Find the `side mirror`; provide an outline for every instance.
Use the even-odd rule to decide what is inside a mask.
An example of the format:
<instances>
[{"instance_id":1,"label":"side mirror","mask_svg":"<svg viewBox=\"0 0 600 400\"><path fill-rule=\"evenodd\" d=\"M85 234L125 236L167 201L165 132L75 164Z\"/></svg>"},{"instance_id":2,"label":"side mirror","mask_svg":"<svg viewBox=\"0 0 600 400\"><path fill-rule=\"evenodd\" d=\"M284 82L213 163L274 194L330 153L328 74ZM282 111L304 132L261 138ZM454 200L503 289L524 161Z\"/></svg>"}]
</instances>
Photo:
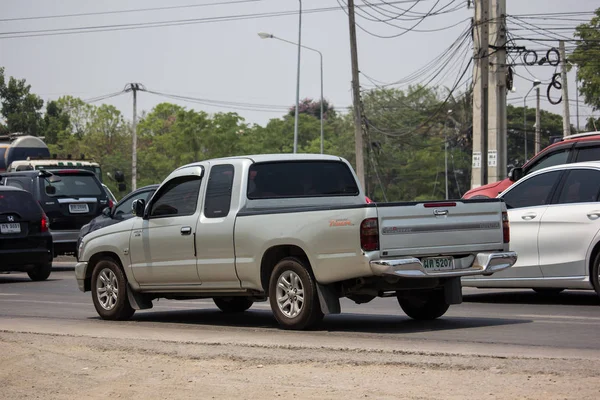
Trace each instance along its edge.
<instances>
[{"instance_id":1,"label":"side mirror","mask_svg":"<svg viewBox=\"0 0 600 400\"><path fill-rule=\"evenodd\" d=\"M145 205L145 201L142 199L137 199L133 201L132 206L132 210L134 215L138 217L143 217L144 215Z\"/></svg>"},{"instance_id":2,"label":"side mirror","mask_svg":"<svg viewBox=\"0 0 600 400\"><path fill-rule=\"evenodd\" d=\"M102 214L107 217L111 217L111 209L108 207L107 207L102 210Z\"/></svg>"},{"instance_id":3,"label":"side mirror","mask_svg":"<svg viewBox=\"0 0 600 400\"><path fill-rule=\"evenodd\" d=\"M57 194L56 193L56 187L52 186L46 186L45 189L46 194L51 195Z\"/></svg>"},{"instance_id":4,"label":"side mirror","mask_svg":"<svg viewBox=\"0 0 600 400\"><path fill-rule=\"evenodd\" d=\"M516 182L521 179L522 179L523 175L523 171L522 167L516 167L511 169L508 175L508 177L511 181Z\"/></svg>"}]
</instances>

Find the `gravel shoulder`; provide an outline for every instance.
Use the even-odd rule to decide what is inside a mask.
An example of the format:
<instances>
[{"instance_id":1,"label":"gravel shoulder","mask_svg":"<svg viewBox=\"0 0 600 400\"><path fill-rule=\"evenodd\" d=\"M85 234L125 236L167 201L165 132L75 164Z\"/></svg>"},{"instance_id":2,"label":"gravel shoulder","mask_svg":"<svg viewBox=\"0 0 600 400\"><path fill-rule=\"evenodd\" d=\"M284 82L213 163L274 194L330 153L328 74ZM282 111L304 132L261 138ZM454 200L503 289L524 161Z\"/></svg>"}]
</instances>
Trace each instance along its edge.
<instances>
[{"instance_id":1,"label":"gravel shoulder","mask_svg":"<svg viewBox=\"0 0 600 400\"><path fill-rule=\"evenodd\" d=\"M134 338L114 338L0 331L0 380L3 384L2 399L88 399L121 398L168 399L275 398L344 399L348 398L407 399L461 399L466 398L515 399L595 399L600 398L600 360L594 359L477 355L383 349L337 348L307 344L292 346L277 344L212 343Z\"/></svg>"}]
</instances>

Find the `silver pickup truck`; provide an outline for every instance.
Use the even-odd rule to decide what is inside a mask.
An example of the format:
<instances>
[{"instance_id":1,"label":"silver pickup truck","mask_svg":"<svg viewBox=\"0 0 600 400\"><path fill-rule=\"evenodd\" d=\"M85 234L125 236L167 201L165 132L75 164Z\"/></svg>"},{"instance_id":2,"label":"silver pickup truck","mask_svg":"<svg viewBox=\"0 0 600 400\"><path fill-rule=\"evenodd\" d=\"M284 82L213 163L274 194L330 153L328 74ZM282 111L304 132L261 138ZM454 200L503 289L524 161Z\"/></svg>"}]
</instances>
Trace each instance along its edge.
<instances>
[{"instance_id":1,"label":"silver pickup truck","mask_svg":"<svg viewBox=\"0 0 600 400\"><path fill-rule=\"evenodd\" d=\"M135 217L85 235L79 247L75 272L80 291L91 291L96 310L103 319L121 320L130 318L135 310L150 308L156 298L179 299L213 298L216 305L225 312L244 312L255 302L269 300L274 316L284 329L303 329L315 325L327 314L340 312L340 298L346 297L358 303L365 303L377 297L396 297L404 312L414 319L433 319L442 316L451 304L462 303L461 276L482 274L488 275L512 266L516 261L516 254L509 251L509 226L504 202L495 199L369 204L349 163L340 157L316 155L288 155L245 156L210 160L184 166L171 173L148 202L136 199L132 206Z\"/></svg>"}]
</instances>

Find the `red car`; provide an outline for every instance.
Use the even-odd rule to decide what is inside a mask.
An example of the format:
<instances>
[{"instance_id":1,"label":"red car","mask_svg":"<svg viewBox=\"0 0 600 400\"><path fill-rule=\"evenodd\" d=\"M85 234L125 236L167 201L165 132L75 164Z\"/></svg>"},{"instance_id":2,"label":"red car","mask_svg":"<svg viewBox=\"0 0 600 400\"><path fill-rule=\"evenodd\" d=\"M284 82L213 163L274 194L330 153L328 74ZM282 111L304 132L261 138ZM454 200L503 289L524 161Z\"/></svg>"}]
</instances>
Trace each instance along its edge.
<instances>
[{"instance_id":1,"label":"red car","mask_svg":"<svg viewBox=\"0 0 600 400\"><path fill-rule=\"evenodd\" d=\"M552 144L541 151L532 158L522 167L513 168L510 172L508 177L502 181L490 183L470 190L463 195L463 199L494 198L514 183L526 175L534 171L551 166L570 163L590 161L600 161L600 131L567 136Z\"/></svg>"}]
</instances>

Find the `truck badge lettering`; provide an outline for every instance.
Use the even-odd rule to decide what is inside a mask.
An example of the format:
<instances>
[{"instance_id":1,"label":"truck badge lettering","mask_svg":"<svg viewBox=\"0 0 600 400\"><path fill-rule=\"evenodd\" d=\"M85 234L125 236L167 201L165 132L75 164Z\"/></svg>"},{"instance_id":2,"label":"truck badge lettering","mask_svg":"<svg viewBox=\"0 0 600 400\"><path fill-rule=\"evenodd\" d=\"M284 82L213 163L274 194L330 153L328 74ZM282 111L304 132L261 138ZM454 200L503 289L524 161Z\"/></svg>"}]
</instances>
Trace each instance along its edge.
<instances>
[{"instance_id":1,"label":"truck badge lettering","mask_svg":"<svg viewBox=\"0 0 600 400\"><path fill-rule=\"evenodd\" d=\"M345 219L343 220L330 220L329 222L329 226L332 227L352 226L353 226L352 222L349 220Z\"/></svg>"},{"instance_id":2,"label":"truck badge lettering","mask_svg":"<svg viewBox=\"0 0 600 400\"><path fill-rule=\"evenodd\" d=\"M393 234L410 233L414 230L413 229L409 227L402 227L392 226L390 227L386 227L382 228L382 233L385 234Z\"/></svg>"}]
</instances>

